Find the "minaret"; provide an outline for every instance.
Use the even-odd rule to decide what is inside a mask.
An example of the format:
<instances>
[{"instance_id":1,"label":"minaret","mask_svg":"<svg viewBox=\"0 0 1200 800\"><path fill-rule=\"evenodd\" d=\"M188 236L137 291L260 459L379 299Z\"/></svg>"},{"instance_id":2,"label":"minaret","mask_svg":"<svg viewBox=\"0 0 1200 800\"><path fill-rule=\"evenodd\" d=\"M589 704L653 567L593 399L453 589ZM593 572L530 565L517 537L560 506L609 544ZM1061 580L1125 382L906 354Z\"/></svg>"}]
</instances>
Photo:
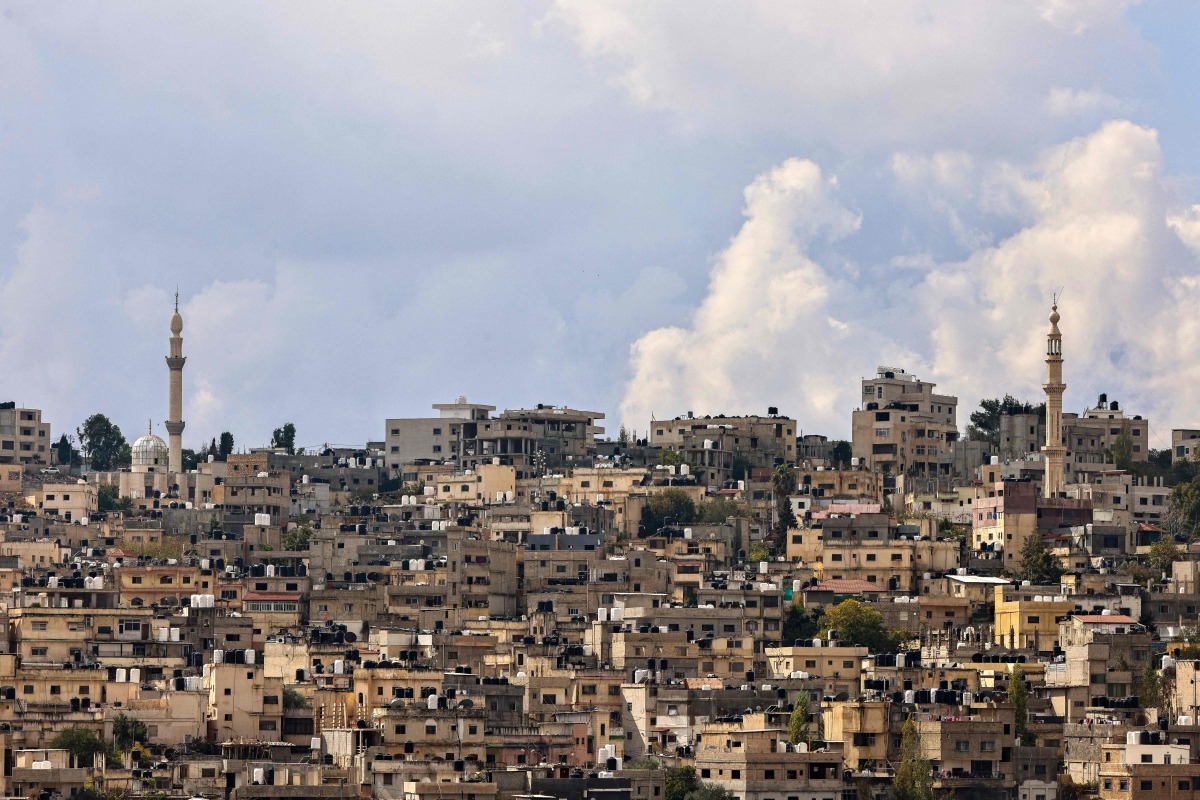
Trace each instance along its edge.
<instances>
[{"instance_id":1,"label":"minaret","mask_svg":"<svg viewBox=\"0 0 1200 800\"><path fill-rule=\"evenodd\" d=\"M1063 443L1062 420L1062 398L1066 387L1062 380L1062 343L1058 323L1060 319L1055 301L1049 316L1050 327L1047 338L1046 382L1043 386L1046 397L1046 443L1042 450L1045 457L1044 497L1054 497L1061 493L1066 449Z\"/></svg>"},{"instance_id":2,"label":"minaret","mask_svg":"<svg viewBox=\"0 0 1200 800\"><path fill-rule=\"evenodd\" d=\"M170 350L166 360L169 370L169 416L165 424L169 437L169 470L172 475L182 472L182 444L181 437L186 423L182 420L182 374L186 359L182 353L182 340L181 333L183 325L178 306L178 292L175 294L175 312L171 319L170 326L172 334L170 340Z\"/></svg>"}]
</instances>

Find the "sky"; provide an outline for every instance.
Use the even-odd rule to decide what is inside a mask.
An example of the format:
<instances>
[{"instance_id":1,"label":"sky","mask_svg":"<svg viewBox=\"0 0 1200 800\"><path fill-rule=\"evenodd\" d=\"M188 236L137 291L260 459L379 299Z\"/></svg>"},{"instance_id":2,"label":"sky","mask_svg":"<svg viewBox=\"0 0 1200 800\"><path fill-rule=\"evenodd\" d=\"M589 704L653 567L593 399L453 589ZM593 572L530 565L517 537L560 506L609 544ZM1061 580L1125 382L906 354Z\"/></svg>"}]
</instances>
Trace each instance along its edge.
<instances>
[{"instance_id":1,"label":"sky","mask_svg":"<svg viewBox=\"0 0 1200 800\"><path fill-rule=\"evenodd\" d=\"M430 406L460 397L509 409L552 403L604 412L607 426L646 431L653 416L760 413L775 405L805 432L846 437L862 380L883 365L903 368L960 398L960 426L983 396L1040 400L1047 312L1060 291L1068 410L1083 411L1101 391L1151 421L1151 446L1168 446L1171 427L1200 427L1200 309L1200 9L1191 0L751 1L412 3L168 3L8 2L0 4L0 399L42 409L56 437L100 411L133 437L150 426L165 438L168 324L177 287L184 319L186 448L231 430L239 447L263 446L282 422L294 421L300 446L381 440L386 417L430 416Z\"/></svg>"}]
</instances>

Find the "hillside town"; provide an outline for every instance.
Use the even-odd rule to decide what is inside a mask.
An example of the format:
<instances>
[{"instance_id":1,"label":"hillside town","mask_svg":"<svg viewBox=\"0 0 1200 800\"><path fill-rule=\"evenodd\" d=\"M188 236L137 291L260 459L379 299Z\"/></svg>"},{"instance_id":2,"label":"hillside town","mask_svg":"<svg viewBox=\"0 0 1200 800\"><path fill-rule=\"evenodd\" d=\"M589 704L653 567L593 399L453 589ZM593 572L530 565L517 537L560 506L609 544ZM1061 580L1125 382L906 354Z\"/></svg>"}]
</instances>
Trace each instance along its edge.
<instances>
[{"instance_id":1,"label":"hillside town","mask_svg":"<svg viewBox=\"0 0 1200 800\"><path fill-rule=\"evenodd\" d=\"M1144 417L1102 394L1079 413L1064 411L1070 359L1057 305L1049 313L1044 366L1044 397L983 400L977 411L900 367L883 366L863 382L844 441L800 431L801 409L764 406L761 415L733 416L703 408L607 431L603 413L548 404L513 410L460 398L433 406L429 417L378 420L379 438L356 447L297 448L295 426L283 424L268 447L239 447L228 432L197 449L183 449L183 322L177 306L170 322L166 440L149 431L130 442L99 413L68 434L36 408L0 403L0 705L3 798L380 798L388 800L880 800L884 798L1200 798L1200 432Z\"/></svg>"}]
</instances>

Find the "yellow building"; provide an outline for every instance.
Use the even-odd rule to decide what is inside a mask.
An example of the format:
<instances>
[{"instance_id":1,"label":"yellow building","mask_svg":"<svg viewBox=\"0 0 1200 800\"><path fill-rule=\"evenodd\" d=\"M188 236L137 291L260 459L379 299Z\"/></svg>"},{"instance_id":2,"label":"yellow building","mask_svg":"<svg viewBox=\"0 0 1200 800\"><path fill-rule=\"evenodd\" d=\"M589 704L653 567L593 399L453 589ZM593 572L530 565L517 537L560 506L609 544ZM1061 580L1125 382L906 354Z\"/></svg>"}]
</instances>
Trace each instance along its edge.
<instances>
[{"instance_id":1,"label":"yellow building","mask_svg":"<svg viewBox=\"0 0 1200 800\"><path fill-rule=\"evenodd\" d=\"M1060 621L1076 608L1071 598L1061 594L1061 586L995 586L994 636L996 644L1019 648L1031 648L1041 651L1048 651L1060 644Z\"/></svg>"}]
</instances>

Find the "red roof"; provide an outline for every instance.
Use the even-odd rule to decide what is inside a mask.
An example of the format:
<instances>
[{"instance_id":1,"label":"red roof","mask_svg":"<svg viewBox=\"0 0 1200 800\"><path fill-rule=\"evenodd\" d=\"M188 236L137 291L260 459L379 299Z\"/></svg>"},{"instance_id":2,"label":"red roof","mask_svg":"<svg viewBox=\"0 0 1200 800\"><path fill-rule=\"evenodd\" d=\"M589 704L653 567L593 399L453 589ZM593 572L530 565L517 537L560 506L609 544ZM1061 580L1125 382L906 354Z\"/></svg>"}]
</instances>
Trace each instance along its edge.
<instances>
[{"instance_id":1,"label":"red roof","mask_svg":"<svg viewBox=\"0 0 1200 800\"><path fill-rule=\"evenodd\" d=\"M831 579L822 582L816 586L805 591L824 591L838 594L853 593L881 593L887 590L876 583L854 579Z\"/></svg>"},{"instance_id":2,"label":"red roof","mask_svg":"<svg viewBox=\"0 0 1200 800\"><path fill-rule=\"evenodd\" d=\"M252 591L246 592L243 596L243 601L298 601L302 598L300 593L288 592Z\"/></svg>"},{"instance_id":3,"label":"red roof","mask_svg":"<svg viewBox=\"0 0 1200 800\"><path fill-rule=\"evenodd\" d=\"M1130 617L1125 615L1076 615L1072 618L1088 624L1137 624L1137 621Z\"/></svg>"},{"instance_id":4,"label":"red roof","mask_svg":"<svg viewBox=\"0 0 1200 800\"><path fill-rule=\"evenodd\" d=\"M813 509L812 514L812 519L823 519L833 514L852 515L881 513L882 507L880 503L832 503L829 507L822 509Z\"/></svg>"}]
</instances>

